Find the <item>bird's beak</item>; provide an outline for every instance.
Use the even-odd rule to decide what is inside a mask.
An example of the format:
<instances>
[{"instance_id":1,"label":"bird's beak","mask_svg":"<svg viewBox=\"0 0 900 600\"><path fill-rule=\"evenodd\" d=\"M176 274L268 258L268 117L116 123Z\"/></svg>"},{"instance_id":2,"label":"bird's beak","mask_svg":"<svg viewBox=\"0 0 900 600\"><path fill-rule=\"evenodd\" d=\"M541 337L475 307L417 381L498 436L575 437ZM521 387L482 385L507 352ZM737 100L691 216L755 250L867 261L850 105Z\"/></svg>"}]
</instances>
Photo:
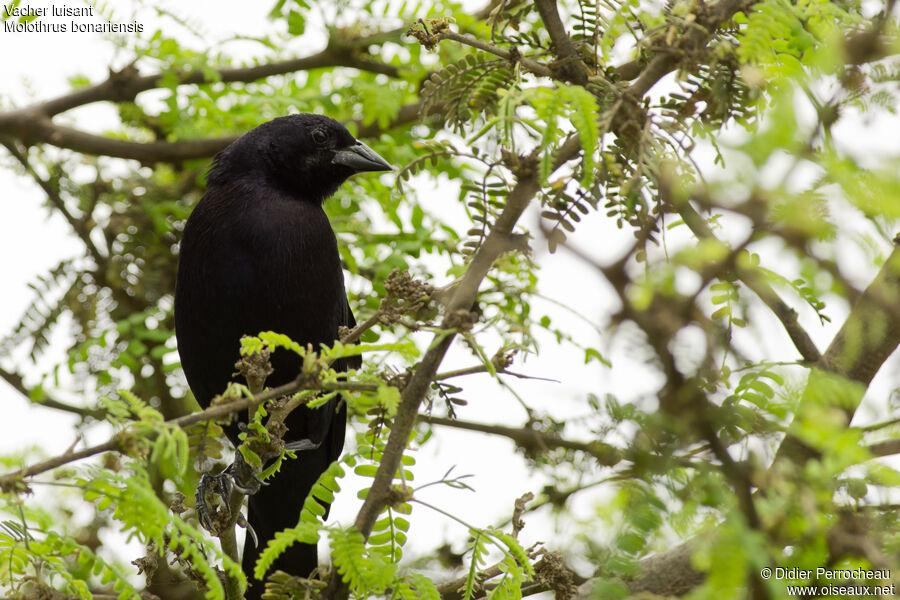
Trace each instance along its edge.
<instances>
[{"instance_id":1,"label":"bird's beak","mask_svg":"<svg viewBox=\"0 0 900 600\"><path fill-rule=\"evenodd\" d=\"M384 159L374 151L362 142L358 141L353 145L336 151L332 163L346 166L351 168L358 172L369 171L386 171L393 170L393 167Z\"/></svg>"}]
</instances>

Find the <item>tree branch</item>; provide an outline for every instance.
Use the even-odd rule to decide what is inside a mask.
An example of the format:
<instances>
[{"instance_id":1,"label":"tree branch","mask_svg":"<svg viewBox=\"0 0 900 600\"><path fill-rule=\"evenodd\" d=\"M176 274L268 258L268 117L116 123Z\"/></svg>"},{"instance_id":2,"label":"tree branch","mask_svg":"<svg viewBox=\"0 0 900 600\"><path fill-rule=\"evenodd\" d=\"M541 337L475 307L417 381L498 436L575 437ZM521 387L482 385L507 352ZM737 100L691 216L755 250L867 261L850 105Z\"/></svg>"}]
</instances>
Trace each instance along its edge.
<instances>
[{"instance_id":1,"label":"tree branch","mask_svg":"<svg viewBox=\"0 0 900 600\"><path fill-rule=\"evenodd\" d=\"M44 393L41 399L32 399L32 392L24 383L23 377L19 373L12 372L0 367L0 377L23 396L31 403L44 407L71 413L77 415L82 418L93 418L99 420L105 417L106 411L100 408L90 408L71 405L52 398Z\"/></svg>"},{"instance_id":2,"label":"tree branch","mask_svg":"<svg viewBox=\"0 0 900 600\"><path fill-rule=\"evenodd\" d=\"M555 73L551 68L544 64L503 49L478 39L470 35L457 33L450 30L446 30L437 35L437 41L449 40L469 46L510 61L520 64L528 71L539 76L555 78ZM615 72L624 80L634 79L637 75L635 71L638 67L634 60L614 68Z\"/></svg>"},{"instance_id":3,"label":"tree branch","mask_svg":"<svg viewBox=\"0 0 900 600\"><path fill-rule=\"evenodd\" d=\"M675 38L675 42L655 56L632 84L628 91L635 97L641 97L648 91L665 75L675 68L680 60L686 53L693 52L705 46L715 31L722 24L730 20L737 12L744 11L754 5L759 0L720 0L719 2L698 4L694 7L696 20L688 29Z\"/></svg>"},{"instance_id":4,"label":"tree branch","mask_svg":"<svg viewBox=\"0 0 900 600\"><path fill-rule=\"evenodd\" d=\"M877 371L900 344L900 321L897 317L897 307L900 302L900 236L894 240L895 247L872 282L861 295L830 345L816 365L821 372L812 371L795 417L802 412L815 379L827 374L835 375L860 385L862 389L868 388ZM786 460L801 464L817 456L816 452L801 442L790 429L778 450L773 465ZM864 395L860 392L853 397L851 405L844 404L838 407L844 412L845 424L849 424Z\"/></svg>"},{"instance_id":5,"label":"tree branch","mask_svg":"<svg viewBox=\"0 0 900 600\"><path fill-rule=\"evenodd\" d=\"M115 435L109 440L101 444L89 447L79 451L68 451L58 456L52 458L18 470L0 477L0 491L7 493L14 491L15 485L21 479L52 470L66 464L105 452L119 449L121 440L119 435Z\"/></svg>"},{"instance_id":6,"label":"tree branch","mask_svg":"<svg viewBox=\"0 0 900 600\"><path fill-rule=\"evenodd\" d=\"M455 336L451 318L456 311L465 310L472 306L479 286L497 257L508 248L508 240L517 221L539 188L537 175L533 170L521 178L507 197L506 206L483 244L476 253L468 269L455 289L446 309L446 316L441 328L446 331L436 335L429 349L417 367L402 393L400 405L381 462L370 490L355 520L355 527L367 538L378 515L386 505L390 487L404 451L421 404L442 360Z\"/></svg>"},{"instance_id":7,"label":"tree branch","mask_svg":"<svg viewBox=\"0 0 900 600\"><path fill-rule=\"evenodd\" d=\"M584 452L596 458L602 466L613 466L621 460L621 453L614 447L599 441L593 442L585 442L568 440L553 434L540 431L526 425L520 428L480 423L434 416L425 414L419 414L418 419L426 423L510 438L519 447L528 452L534 453L559 448Z\"/></svg>"},{"instance_id":8,"label":"tree branch","mask_svg":"<svg viewBox=\"0 0 900 600\"><path fill-rule=\"evenodd\" d=\"M325 49L313 55L247 67L225 68L214 71L215 76L208 76L209 71L194 70L177 73L178 85L217 83L249 83L277 75L281 75L307 70L336 67L346 67L383 74L392 77L399 77L399 71L396 67L361 57L358 53L352 52L351 48L365 47L373 43L385 41L382 34L374 34L370 37L353 40L346 44L338 40L330 40ZM0 113L0 130L10 121L14 121L25 112L36 112L48 118L75 108L96 102L132 102L140 93L157 88L161 79L165 76L164 72L141 76L133 64L118 72L111 72L106 81L79 89L28 108ZM400 30L394 30L393 34L399 37Z\"/></svg>"},{"instance_id":9,"label":"tree branch","mask_svg":"<svg viewBox=\"0 0 900 600\"><path fill-rule=\"evenodd\" d=\"M435 335L430 346L402 391L400 404L380 463L370 489L355 519L354 526L364 537L368 537L377 518L388 502L391 485L400 463L418 414L418 410L455 335L454 318L461 311L467 312L475 300L480 284L497 258L509 248L509 239L518 220L540 187L532 155L520 169L518 181L507 197L505 206L484 242L476 252L466 272L455 287L446 307L446 314L441 327L443 331ZM329 588L330 596L337 599L346 599L349 589L338 575L333 575Z\"/></svg>"},{"instance_id":10,"label":"tree branch","mask_svg":"<svg viewBox=\"0 0 900 600\"><path fill-rule=\"evenodd\" d=\"M442 600L461 600L464 596L463 591L467 582L467 575L459 578L445 582L439 585L438 588ZM476 577L479 582L483 582L487 580L495 577L503 573L500 567L500 563L485 568L477 573Z\"/></svg>"},{"instance_id":11,"label":"tree branch","mask_svg":"<svg viewBox=\"0 0 900 600\"><path fill-rule=\"evenodd\" d=\"M875 443L869 446L868 451L875 457L892 456L890 455L900 454L900 439L893 439Z\"/></svg>"},{"instance_id":12,"label":"tree branch","mask_svg":"<svg viewBox=\"0 0 900 600\"><path fill-rule=\"evenodd\" d=\"M451 332L437 335L403 391L400 406L372 486L355 520L355 527L364 537L368 536L377 517L388 502L390 488L417 416L419 407L454 336L446 317L442 328ZM466 273L456 288L447 307L448 318L454 311L468 309L474 300L479 286L494 261L507 246L509 236L522 213L540 188L534 169L530 173L522 174L508 196L504 209L485 241L476 253ZM749 4L750 0L722 0L715 5L708 6L705 11L711 17L703 20L713 31L742 7ZM579 136L572 136L559 150L554 160L554 170L576 156L581 146ZM633 96L642 95L667 71L657 68L653 72L654 79L642 75L628 90ZM347 598L347 587L341 582L334 582L340 577L334 576L330 589L338 600ZM712 34L707 33L701 41L705 43ZM616 111L611 118L616 119L621 112ZM693 28L687 35L697 33ZM669 68L675 64L674 59Z\"/></svg>"},{"instance_id":13,"label":"tree branch","mask_svg":"<svg viewBox=\"0 0 900 600\"><path fill-rule=\"evenodd\" d=\"M817 365L824 370L862 384L867 387L884 362L894 351L900 343L900 322L897 317L900 300L900 236L894 240L895 247L885 261L876 277L859 298L839 331ZM847 415L852 416L855 407Z\"/></svg>"},{"instance_id":14,"label":"tree branch","mask_svg":"<svg viewBox=\"0 0 900 600\"><path fill-rule=\"evenodd\" d=\"M588 75L587 70L572 40L569 36L559 14L556 0L536 0L535 5L551 39L554 52L560 60L559 66L559 74L566 80L578 85L583 85L587 83Z\"/></svg>"},{"instance_id":15,"label":"tree branch","mask_svg":"<svg viewBox=\"0 0 900 600\"><path fill-rule=\"evenodd\" d=\"M796 311L785 303L771 286L759 273L752 269L736 267L737 274L741 281L759 297L770 309L779 320L798 351L805 361L814 364L820 360L821 355L817 347L803 327L799 324ZM703 218L696 211L688 200L678 202L673 198L666 198L676 209L690 230L700 239L718 240ZM659 188L664 195L667 186L663 185Z\"/></svg>"},{"instance_id":16,"label":"tree branch","mask_svg":"<svg viewBox=\"0 0 900 600\"><path fill-rule=\"evenodd\" d=\"M212 405L202 411L167 420L165 424L185 428L200 422L223 418L239 411L253 409L260 404L303 390L374 392L378 390L379 385L374 383L346 381L324 382L306 372L301 372L291 381L281 386L231 401L217 403L221 396L214 399ZM67 452L52 459L16 471L0 477L0 487L10 485L14 480L31 476L112 448L128 435L127 430L113 436L108 442L77 453ZM357 341L362 334L376 324L383 313L383 304L370 318L345 333L340 340L344 345ZM0 376L25 395L29 395L20 376L7 372L0 367ZM53 401L53 407L84 415L86 411ZM283 409L284 415L309 399L301 399L290 404L290 408ZM105 412L96 416L101 419ZM248 379L248 384L257 385ZM259 389L264 384L260 380Z\"/></svg>"},{"instance_id":17,"label":"tree branch","mask_svg":"<svg viewBox=\"0 0 900 600\"><path fill-rule=\"evenodd\" d=\"M254 396L215 404L202 411L167 420L166 424L185 428L197 423L223 418L243 410L252 409L261 404L301 390L348 391L377 391L378 385L361 382L336 382L324 383L313 381L305 374L300 374L292 381L276 388L272 388ZM114 436L106 442L78 452L67 452L50 459L10 473L0 476L0 489L6 489L15 480L39 474L102 452L119 449L119 445L127 434L127 430ZM60 404L53 408L75 412L75 408Z\"/></svg>"},{"instance_id":18,"label":"tree branch","mask_svg":"<svg viewBox=\"0 0 900 600\"><path fill-rule=\"evenodd\" d=\"M325 384L310 380L306 374L301 373L294 380L276 388L271 388L252 397L239 399L212 405L205 410L169 420L167 423L183 428L201 422L222 418L234 413L244 410L251 410L263 403L272 400L303 390L314 390L337 391L343 390L358 391L372 391L378 387L376 385L357 382L336 382Z\"/></svg>"},{"instance_id":19,"label":"tree branch","mask_svg":"<svg viewBox=\"0 0 900 600\"><path fill-rule=\"evenodd\" d=\"M99 249L90 236L90 229L84 221L75 217L69 210L60 194L58 189L49 182L44 180L34 169L25 153L17 147L15 141L4 136L0 142L44 192L51 203L60 213L78 237L85 245L89 254L94 260L99 270L105 271L108 261L107 256Z\"/></svg>"},{"instance_id":20,"label":"tree branch","mask_svg":"<svg viewBox=\"0 0 900 600\"><path fill-rule=\"evenodd\" d=\"M10 114L0 115L0 133L13 134L26 144L46 143L58 147L72 150L86 154L137 160L144 164L152 164L158 162L179 162L187 160L212 156L236 139L236 136L229 137L186 140L171 142L136 142L87 133L73 128L53 123L49 118L38 112L30 111L22 111L15 115L17 120L11 122L3 118Z\"/></svg>"},{"instance_id":21,"label":"tree branch","mask_svg":"<svg viewBox=\"0 0 900 600\"><path fill-rule=\"evenodd\" d=\"M900 301L900 248L895 248L873 281L862 294L836 336L817 364L824 372L838 375L867 387L880 367L900 343L900 326L891 309ZM693 553L701 541L698 537L685 542L674 549L641 561L639 576L627 583L631 592L637 593L642 591L664 596L682 594L702 583L705 575L694 570L691 563ZM778 451L772 467L786 460L799 463L814 457L814 453L789 432ZM872 453L877 456L885 455L896 447L891 441L873 445ZM857 407L844 407L848 423Z\"/></svg>"},{"instance_id":22,"label":"tree branch","mask_svg":"<svg viewBox=\"0 0 900 600\"><path fill-rule=\"evenodd\" d=\"M440 33L438 37L438 41L446 39L454 41L489 53L512 62L517 62L531 72L539 76L552 77L553 73L548 67L540 63L519 55L515 55L505 50L480 40L470 35L456 33L450 30L447 30Z\"/></svg>"},{"instance_id":23,"label":"tree branch","mask_svg":"<svg viewBox=\"0 0 900 600\"><path fill-rule=\"evenodd\" d=\"M212 156L235 140L236 136L215 138L173 141L136 142L97 135L54 123L52 117L73 108L100 101L119 102L131 102L141 92L157 88L163 73L141 76L132 66L110 76L106 81L32 106L0 113L0 134L6 134L27 144L44 143L88 154L137 160L145 164L160 162L178 162ZM228 83L250 82L269 77L298 71L339 66L348 67L395 76L400 75L395 67L360 57L352 48L367 45L365 37L345 42L331 41L326 49L312 56L250 67L218 70L219 78L208 78L204 72L194 71L180 74L179 85L219 82ZM409 124L418 118L421 102L403 106L387 128ZM383 131L376 123L366 125L355 121L359 137L373 137ZM383 36L374 33L371 39L381 42Z\"/></svg>"},{"instance_id":24,"label":"tree branch","mask_svg":"<svg viewBox=\"0 0 900 600\"><path fill-rule=\"evenodd\" d=\"M164 142L136 142L87 133L73 128L56 124L38 112L24 111L19 113L20 120L12 124L3 122L4 115L0 113L0 134L11 134L28 144L43 143L88 154L137 160L144 164L152 164L160 162L176 162L211 157L234 141L238 136ZM422 102L416 102L401 107L397 115L389 124L388 129L409 124L418 120ZM364 125L359 119L348 123L356 126L358 137L367 138L376 136L384 130L375 123ZM441 106L433 106L429 114L439 110Z\"/></svg>"}]
</instances>

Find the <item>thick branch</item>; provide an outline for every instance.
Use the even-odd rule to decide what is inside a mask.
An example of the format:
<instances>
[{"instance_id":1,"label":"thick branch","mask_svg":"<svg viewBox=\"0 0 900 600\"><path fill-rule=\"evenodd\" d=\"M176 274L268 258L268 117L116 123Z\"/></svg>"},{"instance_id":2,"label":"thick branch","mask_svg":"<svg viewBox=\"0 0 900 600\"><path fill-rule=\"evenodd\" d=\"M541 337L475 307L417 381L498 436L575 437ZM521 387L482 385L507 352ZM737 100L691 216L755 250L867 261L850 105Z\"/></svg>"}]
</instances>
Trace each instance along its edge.
<instances>
[{"instance_id":1,"label":"thick branch","mask_svg":"<svg viewBox=\"0 0 900 600\"><path fill-rule=\"evenodd\" d=\"M508 240L517 221L539 188L537 174L532 172L520 179L507 198L506 206L483 244L479 249L462 279L456 287L447 307L447 315L442 326L446 331L436 335L429 349L417 367L402 393L400 406L380 464L370 491L356 518L355 527L367 538L378 515L386 505L390 486L398 467L417 416L419 407L455 335L449 320L456 311L469 309L474 302L479 285L496 259L508 246Z\"/></svg>"},{"instance_id":2,"label":"thick branch","mask_svg":"<svg viewBox=\"0 0 900 600\"><path fill-rule=\"evenodd\" d=\"M157 88L162 74L138 76L134 70L112 74L107 81L33 106L0 113L0 134L10 135L26 144L44 143L92 155L98 155L137 160L145 164L160 162L174 162L211 157L237 138L229 137L174 141L136 142L97 135L54 123L51 117L67 110L97 101L132 102L138 93ZM336 45L331 45L323 51L313 56L250 67L220 70L218 81L226 83L249 82L271 76L316 68L346 66L396 76L397 72L395 67L368 60ZM421 104L417 102L402 107L387 129L412 123L418 118ZM202 71L194 71L181 75L180 84L196 84L210 82ZM356 120L358 137L372 137L384 131L375 123L364 125Z\"/></svg>"},{"instance_id":3,"label":"thick branch","mask_svg":"<svg viewBox=\"0 0 900 600\"><path fill-rule=\"evenodd\" d=\"M536 0L535 4L539 14L550 36L556 56L560 59L559 68L559 74L566 80L579 85L587 84L587 71L572 40L569 36L559 14L556 0Z\"/></svg>"},{"instance_id":4,"label":"thick branch","mask_svg":"<svg viewBox=\"0 0 900 600\"><path fill-rule=\"evenodd\" d=\"M39 113L23 113L24 120L17 124L14 132L4 131L4 124L0 119L0 133L12 133L28 144L45 143L58 147L94 155L133 159L146 164L161 162L176 162L212 156L236 140L237 136L166 142L135 142L96 135L54 123ZM414 123L418 118L422 102L415 102L401 107L396 116L388 125L388 129ZM356 125L358 138L374 137L383 131L376 122L364 126L360 120L349 122Z\"/></svg>"},{"instance_id":5,"label":"thick branch","mask_svg":"<svg viewBox=\"0 0 900 600\"><path fill-rule=\"evenodd\" d=\"M705 574L699 572L692 568L692 556L697 547L698 539L694 538L666 552L646 558L640 562L640 572L638 576L627 584L631 593L636 595L642 592L666 597L683 595L701 584L705 578ZM586 587L591 586L590 581Z\"/></svg>"},{"instance_id":6,"label":"thick branch","mask_svg":"<svg viewBox=\"0 0 900 600\"><path fill-rule=\"evenodd\" d=\"M10 114L0 116L0 133L12 134L27 144L45 143L58 147L72 150L86 154L137 160L145 164L152 164L158 162L176 162L212 156L232 142L237 137L199 139L170 142L137 142L108 137L89 133L54 123L47 117L38 112L28 110L19 112L15 116L17 120L11 122L3 118Z\"/></svg>"},{"instance_id":7,"label":"thick branch","mask_svg":"<svg viewBox=\"0 0 900 600\"><path fill-rule=\"evenodd\" d=\"M354 523L355 528L367 539L377 518L389 501L391 484L398 469L418 414L419 407L426 395L441 363L455 336L452 319L459 311L468 311L475 300L480 284L497 258L509 248L509 241L514 227L540 187L534 166L530 165L525 173L521 174L516 185L508 195L505 207L482 245L477 252L446 306L446 316L442 325L443 332L436 334L427 352L415 369L401 396L401 401L380 463L373 482ZM341 600L348 597L349 591L342 579L334 574L329 587L329 597Z\"/></svg>"},{"instance_id":8,"label":"thick branch","mask_svg":"<svg viewBox=\"0 0 900 600\"><path fill-rule=\"evenodd\" d=\"M400 74L396 67L364 58L342 47L340 42L331 43L323 50L310 56L245 67L225 68L215 71L216 75L209 77L207 71L194 70L178 73L178 85L213 83L249 83L277 75L283 75L299 71L335 67L349 67L396 77ZM149 75L139 75L136 68L132 65L120 71L111 73L108 79L101 83L75 90L69 93L25 109L0 113L0 130L8 120L16 121L17 116L27 111L34 111L48 118L77 107L100 101L119 102L131 102L142 92L157 88L165 73L157 73ZM368 45L365 38L353 42L354 45Z\"/></svg>"},{"instance_id":9,"label":"thick branch","mask_svg":"<svg viewBox=\"0 0 900 600\"><path fill-rule=\"evenodd\" d=\"M878 370L900 343L900 325L897 306L900 301L900 239L895 239L895 248L886 260L876 277L859 298L836 336L817 365L825 371L837 374L868 387Z\"/></svg>"},{"instance_id":10,"label":"thick branch","mask_svg":"<svg viewBox=\"0 0 900 600\"><path fill-rule=\"evenodd\" d=\"M824 373L837 375L847 380L860 384L862 389L867 388L879 369L900 343L900 322L896 308L900 302L900 239L895 239L895 247L876 277L860 297L830 345L816 365ZM799 464L817 456L816 452L804 444L789 430L776 455L775 464L787 459ZM845 422L848 426L864 394L860 393L855 397L853 405L843 405L838 407L844 411ZM814 378L823 377L822 373L812 371L798 413L804 410L804 401L808 400L807 395L815 384Z\"/></svg>"},{"instance_id":11,"label":"thick branch","mask_svg":"<svg viewBox=\"0 0 900 600\"><path fill-rule=\"evenodd\" d=\"M237 136L166 142L136 142L97 135L56 124L38 112L25 111L18 114L21 120L13 124L5 123L0 114L0 133L12 134L28 144L45 143L87 154L137 160L145 164L161 162L174 162L211 157L235 140ZM417 102L401 107L397 115L389 124L388 129L409 124L418 119L421 103ZM375 123L364 125L359 120L350 122L357 126L358 136L363 138L372 137L384 131Z\"/></svg>"}]
</instances>

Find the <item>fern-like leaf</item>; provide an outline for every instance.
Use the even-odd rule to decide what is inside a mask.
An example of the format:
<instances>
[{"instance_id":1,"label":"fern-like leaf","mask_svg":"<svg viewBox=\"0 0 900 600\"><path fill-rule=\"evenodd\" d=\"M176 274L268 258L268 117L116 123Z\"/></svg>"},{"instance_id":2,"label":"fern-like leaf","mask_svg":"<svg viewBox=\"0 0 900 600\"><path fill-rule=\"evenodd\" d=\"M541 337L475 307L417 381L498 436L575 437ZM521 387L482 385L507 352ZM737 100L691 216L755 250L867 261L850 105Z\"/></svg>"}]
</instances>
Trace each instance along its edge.
<instances>
[{"instance_id":1,"label":"fern-like leaf","mask_svg":"<svg viewBox=\"0 0 900 600\"><path fill-rule=\"evenodd\" d=\"M583 151L583 173L581 185L586 188L590 188L594 179L595 164L594 153L598 150L600 142L600 126L598 120L598 106L596 97L581 86L565 86L561 90L570 103L572 110L569 114L569 118L579 135Z\"/></svg>"}]
</instances>

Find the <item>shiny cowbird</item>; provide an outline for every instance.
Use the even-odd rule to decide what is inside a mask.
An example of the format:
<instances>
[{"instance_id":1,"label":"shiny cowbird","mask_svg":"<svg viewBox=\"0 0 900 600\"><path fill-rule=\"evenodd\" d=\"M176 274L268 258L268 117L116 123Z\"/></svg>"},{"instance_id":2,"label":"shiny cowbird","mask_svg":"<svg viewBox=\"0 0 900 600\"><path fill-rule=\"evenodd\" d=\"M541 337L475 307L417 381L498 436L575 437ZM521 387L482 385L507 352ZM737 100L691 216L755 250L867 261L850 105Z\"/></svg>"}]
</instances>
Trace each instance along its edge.
<instances>
[{"instance_id":1,"label":"shiny cowbird","mask_svg":"<svg viewBox=\"0 0 900 600\"><path fill-rule=\"evenodd\" d=\"M356 325L346 295L336 238L322 205L350 175L361 172L390 170L390 165L333 119L320 115L300 114L273 119L250 131L217 155L207 175L207 190L188 220L181 243L175 301L175 319L178 349L187 381L199 404L205 407L229 385L239 356L239 338L269 330L284 334L304 347L309 343L316 349L337 339L339 327ZM287 417L285 442L304 449L295 460L284 461L280 471L249 499L248 521L260 539L258 547L247 537L241 564L251 583L247 598L258 598L262 592L262 583L252 584L251 573L261 550L276 531L296 525L303 502L317 478L343 449L346 414L343 404L334 399L319 409L298 408ZM306 577L318 566L314 545L293 545L274 564L273 568ZM270 359L274 370L265 383L272 388L296 378L302 365L297 354L277 349ZM334 367L341 371L361 366L358 358L337 360ZM230 440L237 445L239 429L234 423L225 428Z\"/></svg>"}]
</instances>

